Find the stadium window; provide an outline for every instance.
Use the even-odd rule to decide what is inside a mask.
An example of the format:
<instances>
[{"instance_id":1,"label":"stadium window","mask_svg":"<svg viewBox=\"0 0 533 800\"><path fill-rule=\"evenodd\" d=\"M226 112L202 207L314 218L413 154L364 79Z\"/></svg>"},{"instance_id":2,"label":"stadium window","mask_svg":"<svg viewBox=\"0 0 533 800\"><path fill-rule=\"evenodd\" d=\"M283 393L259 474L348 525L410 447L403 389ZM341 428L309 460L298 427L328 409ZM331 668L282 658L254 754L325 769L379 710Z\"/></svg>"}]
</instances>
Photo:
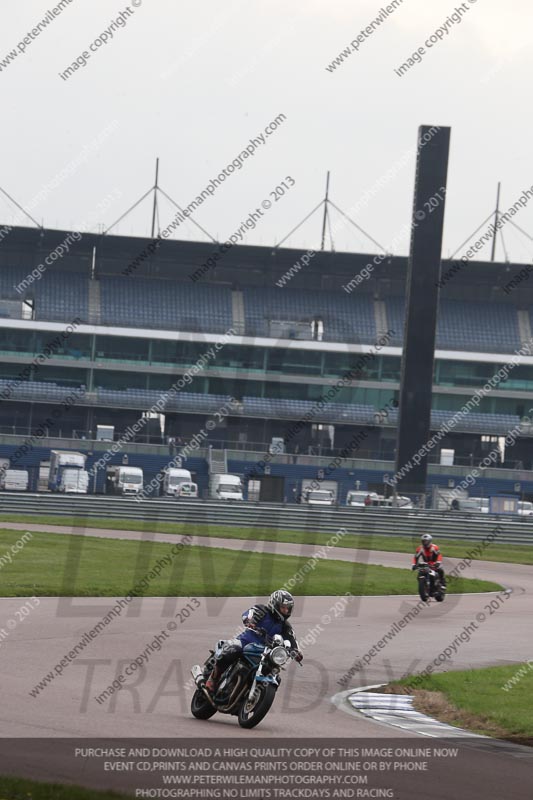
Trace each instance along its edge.
<instances>
[{"instance_id":1,"label":"stadium window","mask_svg":"<svg viewBox=\"0 0 533 800\"><path fill-rule=\"evenodd\" d=\"M51 382L61 386L79 386L88 384L88 370L80 369L74 369L70 367L59 367L42 365L35 373L32 379L41 382Z\"/></svg>"},{"instance_id":2,"label":"stadium window","mask_svg":"<svg viewBox=\"0 0 533 800\"><path fill-rule=\"evenodd\" d=\"M11 353L20 353L33 354L42 351L36 348L34 331L19 331L7 328L4 328L0 330L0 351Z\"/></svg>"},{"instance_id":3,"label":"stadium window","mask_svg":"<svg viewBox=\"0 0 533 800\"><path fill-rule=\"evenodd\" d=\"M317 341L322 341L324 332L324 326L323 322L321 318L316 318L312 320L312 338Z\"/></svg>"},{"instance_id":4,"label":"stadium window","mask_svg":"<svg viewBox=\"0 0 533 800\"><path fill-rule=\"evenodd\" d=\"M378 357L376 371L380 380L399 382L400 378L401 364L401 359L397 357L387 356Z\"/></svg>"},{"instance_id":5,"label":"stadium window","mask_svg":"<svg viewBox=\"0 0 533 800\"><path fill-rule=\"evenodd\" d=\"M180 343L169 341L152 340L152 350L151 363L172 364L178 363L177 354L178 349L177 346Z\"/></svg>"},{"instance_id":6,"label":"stadium window","mask_svg":"<svg viewBox=\"0 0 533 800\"><path fill-rule=\"evenodd\" d=\"M267 371L281 372L287 374L311 374L320 375L322 371L322 356L321 352L296 350L280 348L272 348L268 351L267 364Z\"/></svg>"},{"instance_id":7,"label":"stadium window","mask_svg":"<svg viewBox=\"0 0 533 800\"><path fill-rule=\"evenodd\" d=\"M148 361L148 340L127 337L107 336L97 336L96 347L99 357L103 360L126 361Z\"/></svg>"},{"instance_id":8,"label":"stadium window","mask_svg":"<svg viewBox=\"0 0 533 800\"><path fill-rule=\"evenodd\" d=\"M261 348L232 345L225 345L216 355L215 359L212 362L214 366L246 370L263 370L264 350Z\"/></svg>"},{"instance_id":9,"label":"stadium window","mask_svg":"<svg viewBox=\"0 0 533 800\"><path fill-rule=\"evenodd\" d=\"M236 397L240 397L244 394L246 394L245 388L246 382L231 379L219 378L208 378L206 380L209 394L215 394ZM194 386L196 381L197 389L188 389L192 391L202 392L207 390L204 387L200 388L200 378L195 378L190 386Z\"/></svg>"},{"instance_id":10,"label":"stadium window","mask_svg":"<svg viewBox=\"0 0 533 800\"><path fill-rule=\"evenodd\" d=\"M35 312L34 301L31 299L24 299L22 306L22 319L29 320L33 320L35 317Z\"/></svg>"},{"instance_id":11,"label":"stadium window","mask_svg":"<svg viewBox=\"0 0 533 800\"><path fill-rule=\"evenodd\" d=\"M98 388L103 388L121 391L130 388L146 388L146 377L144 373L138 372L120 372L112 370L96 370L94 374L94 385Z\"/></svg>"}]
</instances>

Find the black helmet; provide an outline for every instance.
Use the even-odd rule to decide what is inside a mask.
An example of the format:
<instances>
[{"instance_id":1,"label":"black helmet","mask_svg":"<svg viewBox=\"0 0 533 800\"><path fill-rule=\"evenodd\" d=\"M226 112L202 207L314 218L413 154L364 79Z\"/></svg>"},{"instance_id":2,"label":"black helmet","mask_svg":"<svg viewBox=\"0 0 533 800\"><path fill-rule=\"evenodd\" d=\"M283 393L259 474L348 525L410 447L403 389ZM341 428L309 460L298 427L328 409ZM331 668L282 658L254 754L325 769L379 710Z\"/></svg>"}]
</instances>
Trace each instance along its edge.
<instances>
[{"instance_id":1,"label":"black helmet","mask_svg":"<svg viewBox=\"0 0 533 800\"><path fill-rule=\"evenodd\" d=\"M268 608L273 615L282 621L287 620L291 615L294 605L294 597L287 591L281 589L273 592L269 599ZM281 608L287 608L283 612Z\"/></svg>"},{"instance_id":2,"label":"black helmet","mask_svg":"<svg viewBox=\"0 0 533 800\"><path fill-rule=\"evenodd\" d=\"M432 536L428 534L423 534L421 537L421 541L424 546L427 547L431 544L432 540Z\"/></svg>"}]
</instances>

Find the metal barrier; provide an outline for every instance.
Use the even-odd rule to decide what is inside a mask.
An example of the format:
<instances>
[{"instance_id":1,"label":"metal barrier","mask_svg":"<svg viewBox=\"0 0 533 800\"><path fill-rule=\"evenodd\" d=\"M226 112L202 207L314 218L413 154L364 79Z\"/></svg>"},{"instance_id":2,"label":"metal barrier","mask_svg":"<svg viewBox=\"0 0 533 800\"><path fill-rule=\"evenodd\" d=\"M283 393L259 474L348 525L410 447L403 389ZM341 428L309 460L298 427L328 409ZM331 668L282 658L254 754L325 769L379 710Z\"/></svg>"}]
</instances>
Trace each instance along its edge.
<instances>
[{"instance_id":1,"label":"metal barrier","mask_svg":"<svg viewBox=\"0 0 533 800\"><path fill-rule=\"evenodd\" d=\"M315 532L322 534L332 534L344 527L351 534L419 537L424 532L441 539L481 541L498 528L497 543L533 545L533 518L486 515L482 516L423 510L328 508L301 506L290 506L279 504L176 500L172 498L159 498L137 502L133 498L93 495L22 494L1 492L0 497L0 514L21 514L50 515L101 518L109 521L109 527L113 528L113 519L132 520L132 528L143 530L146 522L158 521L181 524L217 525Z\"/></svg>"}]
</instances>

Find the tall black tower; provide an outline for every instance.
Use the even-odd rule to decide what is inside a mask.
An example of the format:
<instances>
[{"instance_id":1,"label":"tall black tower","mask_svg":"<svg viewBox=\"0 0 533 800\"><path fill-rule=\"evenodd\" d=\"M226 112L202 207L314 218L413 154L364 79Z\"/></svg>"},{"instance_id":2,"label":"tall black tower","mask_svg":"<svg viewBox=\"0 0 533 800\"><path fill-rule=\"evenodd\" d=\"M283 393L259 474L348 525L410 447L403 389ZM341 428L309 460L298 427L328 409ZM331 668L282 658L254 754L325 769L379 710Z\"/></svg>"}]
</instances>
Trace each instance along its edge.
<instances>
[{"instance_id":1,"label":"tall black tower","mask_svg":"<svg viewBox=\"0 0 533 800\"><path fill-rule=\"evenodd\" d=\"M401 377L398 431L396 457L397 488L400 493L423 494L426 488L428 450L425 454L420 451L430 438L431 402L441 257L450 138L450 127L420 126L418 134L418 147L411 238L406 291L406 309Z\"/></svg>"}]
</instances>

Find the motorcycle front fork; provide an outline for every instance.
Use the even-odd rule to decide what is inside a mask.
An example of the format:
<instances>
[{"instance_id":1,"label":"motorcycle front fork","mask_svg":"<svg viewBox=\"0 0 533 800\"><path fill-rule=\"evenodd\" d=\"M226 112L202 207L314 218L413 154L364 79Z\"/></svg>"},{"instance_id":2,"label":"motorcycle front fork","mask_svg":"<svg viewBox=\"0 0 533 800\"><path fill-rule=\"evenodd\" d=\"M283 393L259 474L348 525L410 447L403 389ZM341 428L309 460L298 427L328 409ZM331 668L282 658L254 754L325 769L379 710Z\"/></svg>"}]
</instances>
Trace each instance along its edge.
<instances>
[{"instance_id":1,"label":"motorcycle front fork","mask_svg":"<svg viewBox=\"0 0 533 800\"><path fill-rule=\"evenodd\" d=\"M259 666L251 686L250 691L247 698L246 703L252 705L257 701L259 693L259 689L257 680L257 676L262 676L262 661Z\"/></svg>"}]
</instances>

